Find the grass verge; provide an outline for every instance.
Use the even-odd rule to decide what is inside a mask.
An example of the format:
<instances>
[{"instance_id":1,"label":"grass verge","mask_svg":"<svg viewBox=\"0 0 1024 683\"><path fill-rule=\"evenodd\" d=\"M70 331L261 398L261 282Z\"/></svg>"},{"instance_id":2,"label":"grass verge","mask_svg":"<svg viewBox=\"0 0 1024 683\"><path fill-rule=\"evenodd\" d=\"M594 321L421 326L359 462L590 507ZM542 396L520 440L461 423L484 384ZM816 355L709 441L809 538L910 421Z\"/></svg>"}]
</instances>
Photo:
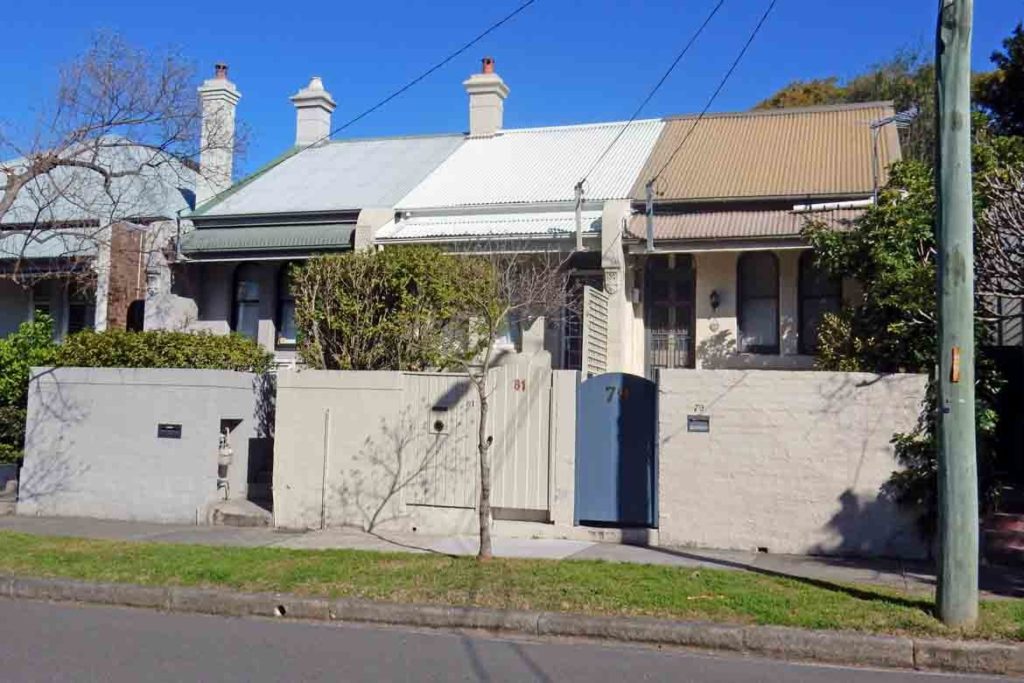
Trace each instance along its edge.
<instances>
[{"instance_id":1,"label":"grass verge","mask_svg":"<svg viewBox=\"0 0 1024 683\"><path fill-rule=\"evenodd\" d=\"M979 626L970 632L948 630L932 616L932 600L874 587L851 586L734 571L583 561L497 559L487 563L432 554L385 553L349 550L308 551L273 548L230 548L48 537L0 531L0 573L154 585L221 587L241 591L272 591L399 602L567 612L600 615L626 615L745 624L770 624L805 628L1024 641L1024 600L985 601Z\"/></svg>"}]
</instances>

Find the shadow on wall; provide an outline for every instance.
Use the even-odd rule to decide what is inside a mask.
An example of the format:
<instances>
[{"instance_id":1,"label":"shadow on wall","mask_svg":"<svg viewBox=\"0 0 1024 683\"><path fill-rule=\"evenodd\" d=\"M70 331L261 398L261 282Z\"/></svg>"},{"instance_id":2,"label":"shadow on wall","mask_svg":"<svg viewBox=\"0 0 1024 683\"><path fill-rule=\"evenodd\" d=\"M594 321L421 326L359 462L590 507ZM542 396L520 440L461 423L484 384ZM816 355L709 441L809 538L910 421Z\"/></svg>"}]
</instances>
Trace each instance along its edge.
<instances>
[{"instance_id":1,"label":"shadow on wall","mask_svg":"<svg viewBox=\"0 0 1024 683\"><path fill-rule=\"evenodd\" d=\"M69 426L88 419L88 413L66 395L53 368L46 368L31 377L29 408L26 418L25 447L25 461L20 473L18 502L27 503L32 514L47 514L47 501L58 494L74 491L75 482L90 470L88 465L68 456L75 443L67 441Z\"/></svg>"},{"instance_id":2,"label":"shadow on wall","mask_svg":"<svg viewBox=\"0 0 1024 683\"><path fill-rule=\"evenodd\" d=\"M471 466L466 472L465 465L449 455L465 452L464 424L457 416L454 424L446 426L442 432L425 423L423 417L414 415L410 406L394 420L381 419L376 435L368 436L348 468L340 472L342 483L332 488L343 515L342 526L356 526L369 533L375 533L380 526L397 521L406 516L405 502L410 500L428 501L440 485L475 472Z\"/></svg>"},{"instance_id":3,"label":"shadow on wall","mask_svg":"<svg viewBox=\"0 0 1024 683\"><path fill-rule=\"evenodd\" d=\"M703 368L710 369L719 369L727 367L727 361L736 358L736 341L729 330L722 330L707 337L697 345L696 355Z\"/></svg>"},{"instance_id":4,"label":"shadow on wall","mask_svg":"<svg viewBox=\"0 0 1024 683\"><path fill-rule=\"evenodd\" d=\"M930 556L930 552L921 540L912 521L902 514L888 486L884 486L877 497L862 498L849 488L838 497L839 508L828 522L826 528L838 536L836 543L818 544L811 549L810 554L846 557L905 558L924 559Z\"/></svg>"}]
</instances>

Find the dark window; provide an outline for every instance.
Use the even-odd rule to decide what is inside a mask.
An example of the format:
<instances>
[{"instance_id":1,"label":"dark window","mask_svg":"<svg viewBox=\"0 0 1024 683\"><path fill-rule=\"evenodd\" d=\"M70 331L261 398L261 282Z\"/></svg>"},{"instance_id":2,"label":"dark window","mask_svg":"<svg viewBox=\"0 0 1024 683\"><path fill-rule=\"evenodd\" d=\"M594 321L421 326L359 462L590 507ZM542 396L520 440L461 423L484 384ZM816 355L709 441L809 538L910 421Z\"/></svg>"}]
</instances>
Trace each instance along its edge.
<instances>
[{"instance_id":1,"label":"dark window","mask_svg":"<svg viewBox=\"0 0 1024 683\"><path fill-rule=\"evenodd\" d=\"M779 354L779 273L777 256L770 252L747 252L740 256L737 267L738 309L738 339L739 351L744 353Z\"/></svg>"},{"instance_id":2,"label":"dark window","mask_svg":"<svg viewBox=\"0 0 1024 683\"><path fill-rule=\"evenodd\" d=\"M129 303L126 319L126 330L133 331L139 332L144 330L145 311L145 302L142 298Z\"/></svg>"},{"instance_id":3,"label":"dark window","mask_svg":"<svg viewBox=\"0 0 1024 683\"><path fill-rule=\"evenodd\" d=\"M259 267L254 264L242 264L235 269L232 329L236 332L256 340L258 336L260 298Z\"/></svg>"},{"instance_id":4,"label":"dark window","mask_svg":"<svg viewBox=\"0 0 1024 683\"><path fill-rule=\"evenodd\" d=\"M68 292L68 310L67 333L72 334L87 329L93 329L95 324L95 302L94 293L89 289L75 285L70 285Z\"/></svg>"},{"instance_id":5,"label":"dark window","mask_svg":"<svg viewBox=\"0 0 1024 683\"><path fill-rule=\"evenodd\" d=\"M832 277L824 270L816 266L812 252L808 251L801 254L799 265L799 349L802 354L816 354L818 343L818 329L824 315L828 313L837 313L841 306L841 280Z\"/></svg>"},{"instance_id":6,"label":"dark window","mask_svg":"<svg viewBox=\"0 0 1024 683\"><path fill-rule=\"evenodd\" d=\"M292 287L292 269L298 264L286 263L280 267L278 278L277 333L277 346L287 347L296 345L297 334L295 323L295 302Z\"/></svg>"}]
</instances>

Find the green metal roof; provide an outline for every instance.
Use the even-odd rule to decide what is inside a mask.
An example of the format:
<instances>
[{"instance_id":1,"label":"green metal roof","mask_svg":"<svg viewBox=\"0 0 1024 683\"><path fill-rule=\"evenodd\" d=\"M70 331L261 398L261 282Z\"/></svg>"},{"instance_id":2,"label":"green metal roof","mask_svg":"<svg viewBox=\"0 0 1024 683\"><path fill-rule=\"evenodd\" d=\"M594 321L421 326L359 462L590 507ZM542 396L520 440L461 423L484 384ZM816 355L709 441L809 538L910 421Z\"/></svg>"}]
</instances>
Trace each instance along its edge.
<instances>
[{"instance_id":1,"label":"green metal roof","mask_svg":"<svg viewBox=\"0 0 1024 683\"><path fill-rule=\"evenodd\" d=\"M204 254L218 252L254 252L303 251L350 248L352 234L355 228L354 224L330 223L307 225L263 225L256 227L236 227L198 228L184 235L181 241L181 251L186 254Z\"/></svg>"}]
</instances>

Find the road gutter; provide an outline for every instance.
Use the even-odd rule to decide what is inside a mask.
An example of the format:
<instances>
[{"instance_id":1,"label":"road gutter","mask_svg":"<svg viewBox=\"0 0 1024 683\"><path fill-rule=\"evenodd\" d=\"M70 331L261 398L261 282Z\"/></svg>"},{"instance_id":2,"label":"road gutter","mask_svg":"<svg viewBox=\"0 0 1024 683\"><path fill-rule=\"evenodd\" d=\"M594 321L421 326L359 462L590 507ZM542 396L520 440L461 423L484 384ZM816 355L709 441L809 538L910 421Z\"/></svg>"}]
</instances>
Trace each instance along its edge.
<instances>
[{"instance_id":1,"label":"road gutter","mask_svg":"<svg viewBox=\"0 0 1024 683\"><path fill-rule=\"evenodd\" d=\"M1024 646L980 641L957 641L766 626L744 626L635 617L611 617L453 606L400 604L351 599L327 599L280 593L245 593L208 588L162 587L0 575L0 597L149 608L163 611L241 617L251 616L322 621L357 622L448 629L472 629L536 636L574 637L734 652L785 660L873 667L1004 675L1024 675Z\"/></svg>"}]
</instances>

